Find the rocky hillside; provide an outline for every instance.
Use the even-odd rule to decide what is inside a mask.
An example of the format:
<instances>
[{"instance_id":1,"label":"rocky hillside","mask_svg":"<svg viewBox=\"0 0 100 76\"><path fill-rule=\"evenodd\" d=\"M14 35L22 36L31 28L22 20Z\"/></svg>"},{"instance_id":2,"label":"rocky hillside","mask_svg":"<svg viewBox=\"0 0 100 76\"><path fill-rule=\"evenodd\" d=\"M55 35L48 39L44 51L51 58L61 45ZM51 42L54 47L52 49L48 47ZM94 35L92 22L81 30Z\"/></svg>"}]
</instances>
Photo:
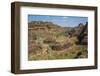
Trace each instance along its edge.
<instances>
[{"instance_id":1,"label":"rocky hillside","mask_svg":"<svg viewBox=\"0 0 100 76\"><path fill-rule=\"evenodd\" d=\"M55 29L60 28L61 28L61 27L57 25L52 23L53 22L49 22L37 21L33 21L29 23L28 22L29 27L29 29L32 28L36 29L34 28L41 29L52 29L57 28Z\"/></svg>"},{"instance_id":2,"label":"rocky hillside","mask_svg":"<svg viewBox=\"0 0 100 76\"><path fill-rule=\"evenodd\" d=\"M33 22L28 23L28 46L29 54L28 56L29 60L40 60L57 59L62 59L66 58L67 59L72 58L70 59L75 58L86 58L87 56L87 22L86 25L84 25L80 23L77 27L62 27L58 25L51 22L35 21L31 21Z\"/></svg>"},{"instance_id":3,"label":"rocky hillside","mask_svg":"<svg viewBox=\"0 0 100 76\"><path fill-rule=\"evenodd\" d=\"M88 24L87 21L85 25L84 26L81 22L76 28L75 26L72 30L71 28L71 31L68 32L69 36L72 37L76 36L80 44L87 44L88 38L87 34L88 36L88 29L87 31L88 27L87 29Z\"/></svg>"}]
</instances>

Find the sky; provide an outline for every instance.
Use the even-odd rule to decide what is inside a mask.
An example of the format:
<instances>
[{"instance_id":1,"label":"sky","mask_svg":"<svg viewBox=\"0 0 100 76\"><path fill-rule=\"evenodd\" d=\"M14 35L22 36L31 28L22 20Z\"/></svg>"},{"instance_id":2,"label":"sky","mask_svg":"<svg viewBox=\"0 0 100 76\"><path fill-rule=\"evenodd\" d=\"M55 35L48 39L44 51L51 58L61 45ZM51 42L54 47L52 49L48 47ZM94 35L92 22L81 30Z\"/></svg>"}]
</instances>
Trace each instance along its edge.
<instances>
[{"instance_id":1,"label":"sky","mask_svg":"<svg viewBox=\"0 0 100 76\"><path fill-rule=\"evenodd\" d=\"M86 24L84 23L88 22L88 17L84 17L74 16L57 16L43 15L28 15L28 22L35 21L42 21L51 22L60 26L65 27L73 27L78 26L79 22L80 23Z\"/></svg>"}]
</instances>

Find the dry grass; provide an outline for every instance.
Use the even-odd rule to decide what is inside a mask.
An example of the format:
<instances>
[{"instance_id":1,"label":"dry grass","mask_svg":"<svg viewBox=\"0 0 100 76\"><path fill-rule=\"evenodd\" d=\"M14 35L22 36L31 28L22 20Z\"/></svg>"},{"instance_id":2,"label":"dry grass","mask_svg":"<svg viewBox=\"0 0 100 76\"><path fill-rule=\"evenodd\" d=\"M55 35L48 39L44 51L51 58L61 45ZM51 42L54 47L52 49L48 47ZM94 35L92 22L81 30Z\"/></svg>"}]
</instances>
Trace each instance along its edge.
<instances>
[{"instance_id":1,"label":"dry grass","mask_svg":"<svg viewBox=\"0 0 100 76\"><path fill-rule=\"evenodd\" d=\"M40 51L34 50L32 51L38 51L35 53L33 52L29 53L28 57L29 55L28 59L29 57L29 60L45 60L60 59L70 59L83 58L87 58L87 46L85 45L76 45L75 42L76 40L77 42L76 38L67 38L67 40L65 40L65 41L70 42L72 44L74 44L68 48L64 49L60 51L56 51L52 50L50 46L48 45L50 44L44 44L43 41L40 40L40 45L38 46L41 46L41 50ZM63 40L62 40L61 44L62 42L64 45L65 42L64 41L64 40ZM61 41L60 40L60 38L57 40ZM62 38L61 39L66 39L64 38Z\"/></svg>"}]
</instances>

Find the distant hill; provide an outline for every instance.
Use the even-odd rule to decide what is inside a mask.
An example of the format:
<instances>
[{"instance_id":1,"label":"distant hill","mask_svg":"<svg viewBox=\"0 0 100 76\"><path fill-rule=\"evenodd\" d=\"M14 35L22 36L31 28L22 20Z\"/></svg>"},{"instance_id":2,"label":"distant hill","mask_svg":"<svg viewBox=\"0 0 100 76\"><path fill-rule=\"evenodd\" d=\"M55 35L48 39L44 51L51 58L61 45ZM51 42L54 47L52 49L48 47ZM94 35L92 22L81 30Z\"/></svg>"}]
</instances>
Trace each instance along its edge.
<instances>
[{"instance_id":1,"label":"distant hill","mask_svg":"<svg viewBox=\"0 0 100 76\"><path fill-rule=\"evenodd\" d=\"M32 28L43 28L52 29L56 28L60 28L62 27L51 22L47 22L39 21L33 21L28 23L30 25L27 27Z\"/></svg>"}]
</instances>

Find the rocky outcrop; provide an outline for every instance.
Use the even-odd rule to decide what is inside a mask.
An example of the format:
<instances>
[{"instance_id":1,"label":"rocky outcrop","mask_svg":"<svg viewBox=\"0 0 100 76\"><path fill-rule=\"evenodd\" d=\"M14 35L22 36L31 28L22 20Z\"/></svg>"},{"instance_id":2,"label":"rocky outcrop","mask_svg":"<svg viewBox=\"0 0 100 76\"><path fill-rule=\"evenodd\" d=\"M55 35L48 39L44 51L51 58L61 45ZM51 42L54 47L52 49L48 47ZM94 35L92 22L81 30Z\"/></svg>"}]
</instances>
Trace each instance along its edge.
<instances>
[{"instance_id":1,"label":"rocky outcrop","mask_svg":"<svg viewBox=\"0 0 100 76\"><path fill-rule=\"evenodd\" d=\"M81 44L87 44L88 38L87 34L88 36L88 25L87 21L85 25L84 26L81 22L79 25L79 26L73 28L72 30L68 32L69 36L69 37L73 37L76 36L78 40L78 43Z\"/></svg>"},{"instance_id":2,"label":"rocky outcrop","mask_svg":"<svg viewBox=\"0 0 100 76\"><path fill-rule=\"evenodd\" d=\"M78 38L80 44L87 44L88 42L88 24L87 21L84 27L77 38Z\"/></svg>"}]
</instances>

